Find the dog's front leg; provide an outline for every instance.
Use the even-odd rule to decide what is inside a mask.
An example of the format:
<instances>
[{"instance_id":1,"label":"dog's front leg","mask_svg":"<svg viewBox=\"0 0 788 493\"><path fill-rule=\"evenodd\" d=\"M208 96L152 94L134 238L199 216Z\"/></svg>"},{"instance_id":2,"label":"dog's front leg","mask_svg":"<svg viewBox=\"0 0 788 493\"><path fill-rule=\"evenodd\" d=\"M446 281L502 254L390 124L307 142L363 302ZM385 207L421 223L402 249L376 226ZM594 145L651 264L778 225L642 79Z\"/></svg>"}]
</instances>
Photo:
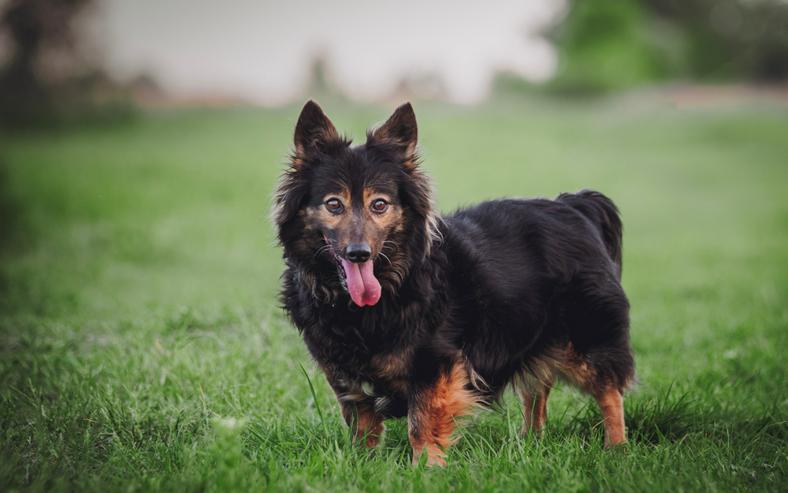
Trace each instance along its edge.
<instances>
[{"instance_id":1,"label":"dog's front leg","mask_svg":"<svg viewBox=\"0 0 788 493\"><path fill-rule=\"evenodd\" d=\"M384 430L383 418L375 411L373 403L368 400L362 400L353 402L340 401L343 416L346 422L350 427L353 433L354 440L362 443L369 448L377 447Z\"/></svg>"},{"instance_id":2,"label":"dog's front leg","mask_svg":"<svg viewBox=\"0 0 788 493\"><path fill-rule=\"evenodd\" d=\"M364 443L367 447L372 448L377 446L384 431L383 417L375 411L374 400L364 392L362 384L349 378L346 374L328 365L321 365L329 384L334 391L338 400L343 418L352 431L354 441Z\"/></svg>"},{"instance_id":3,"label":"dog's front leg","mask_svg":"<svg viewBox=\"0 0 788 493\"><path fill-rule=\"evenodd\" d=\"M413 450L413 463L417 465L423 452L427 454L427 465L445 466L446 449L454 442L452 435L457 417L467 414L476 399L468 389L468 378L463 365L457 364L450 368L441 372L434 382L413 390L409 399L408 420L409 437Z\"/></svg>"}]
</instances>

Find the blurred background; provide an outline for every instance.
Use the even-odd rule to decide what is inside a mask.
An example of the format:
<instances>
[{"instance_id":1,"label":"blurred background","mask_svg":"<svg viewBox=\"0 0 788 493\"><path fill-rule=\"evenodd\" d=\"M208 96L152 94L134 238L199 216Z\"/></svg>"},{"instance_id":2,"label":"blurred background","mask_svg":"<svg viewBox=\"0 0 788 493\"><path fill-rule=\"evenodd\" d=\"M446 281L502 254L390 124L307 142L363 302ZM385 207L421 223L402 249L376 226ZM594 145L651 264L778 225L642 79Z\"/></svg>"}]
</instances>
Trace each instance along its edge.
<instances>
[{"instance_id":1,"label":"blurred background","mask_svg":"<svg viewBox=\"0 0 788 493\"><path fill-rule=\"evenodd\" d=\"M784 357L788 348L788 6L786 0L631 0L379 1L0 0L0 489L128 490L253 490L277 484L285 491L362 491L373 485L404 492L419 484L428 491L547 490L764 490L784 490L788 406ZM478 421L457 447L462 475L419 475L409 464L405 424L394 423L384 452L371 458L347 447L332 395L276 301L283 262L269 218L272 189L286 165L297 115L306 98L317 99L339 129L362 144L366 128L383 121L405 99L415 103L424 169L434 180L441 212L496 197L547 197L584 188L600 189L618 204L625 224L623 281L632 305L632 338L641 383L625 405L632 444L628 454L605 454L589 445L602 442L594 407L566 392L553 393L550 438L539 445L516 439L521 410L513 397ZM214 422L233 423L229 435L213 435Z\"/></svg>"},{"instance_id":2,"label":"blurred background","mask_svg":"<svg viewBox=\"0 0 788 493\"><path fill-rule=\"evenodd\" d=\"M452 1L383 3L351 0L327 2L59 0L3 0L0 4L0 175L4 245L12 247L10 269L19 269L33 244L42 250L35 261L56 263L52 271L35 264L5 289L51 291L61 285L47 280L56 271L81 265L68 255L92 255L85 263L109 281L85 284L69 296L80 303L115 309L120 300L107 298L121 275L141 283L127 295L152 302L194 303L188 295L157 293L171 282L150 283L162 270L141 268L158 258L183 257L165 262L198 298L216 299L200 269L213 267L229 287L237 282L227 264L245 272L252 268L265 279L244 277L248 284L230 289L271 301L281 264L266 217L271 191L288 153L299 108L307 98L318 99L340 128L357 138L405 100L414 100L420 121L425 167L438 183L438 205L444 210L495 196L549 195L592 186L611 194L634 219L631 228L651 228L680 211L693 214L687 234L696 235L696 224L716 225L740 242L747 234L721 222L733 187L745 207L774 207L783 203L764 189L785 172L784 126L788 99L788 2L777 0L529 0L458 4ZM661 241L680 241L682 224L659 235ZM28 292L16 306L27 306L35 296ZM631 239L654 245L647 233ZM40 276L41 287L21 288Z\"/></svg>"},{"instance_id":3,"label":"blurred background","mask_svg":"<svg viewBox=\"0 0 788 493\"><path fill-rule=\"evenodd\" d=\"M4 0L0 5L0 116L5 125L42 124L90 118L128 116L136 107L253 105L278 106L329 93L357 102L431 100L462 104L478 104L501 92L526 93L533 91L568 96L590 96L642 87L663 87L668 84L700 97L720 90L700 90L697 85L738 85L722 92L752 92L754 84L762 90L773 84L777 94L788 76L788 4L781 0L527 0L459 5L452 1L386 3L345 0L327 3L304 0L283 3L240 0L236 2L172 0L163 1L85 0Z\"/></svg>"}]
</instances>

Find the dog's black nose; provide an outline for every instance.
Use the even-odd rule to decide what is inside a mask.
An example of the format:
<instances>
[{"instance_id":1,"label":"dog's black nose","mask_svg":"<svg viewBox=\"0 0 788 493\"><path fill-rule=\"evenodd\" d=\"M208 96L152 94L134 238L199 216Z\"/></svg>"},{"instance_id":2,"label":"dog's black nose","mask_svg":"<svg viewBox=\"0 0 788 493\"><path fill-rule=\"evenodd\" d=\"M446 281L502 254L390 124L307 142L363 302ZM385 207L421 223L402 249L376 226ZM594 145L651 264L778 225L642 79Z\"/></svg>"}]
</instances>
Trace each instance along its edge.
<instances>
[{"instance_id":1,"label":"dog's black nose","mask_svg":"<svg viewBox=\"0 0 788 493\"><path fill-rule=\"evenodd\" d=\"M352 243L347 246L345 253L347 259L351 262L357 263L361 263L365 262L369 259L371 255L371 251L370 246L366 243Z\"/></svg>"}]
</instances>

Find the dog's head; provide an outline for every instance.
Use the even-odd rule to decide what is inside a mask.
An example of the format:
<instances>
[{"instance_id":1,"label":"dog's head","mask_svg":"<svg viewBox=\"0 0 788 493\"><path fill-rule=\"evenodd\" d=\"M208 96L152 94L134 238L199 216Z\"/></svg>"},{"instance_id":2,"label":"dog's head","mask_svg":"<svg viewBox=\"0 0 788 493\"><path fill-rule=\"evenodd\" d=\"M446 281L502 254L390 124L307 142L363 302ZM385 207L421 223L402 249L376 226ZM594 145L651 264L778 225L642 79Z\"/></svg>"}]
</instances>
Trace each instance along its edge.
<instances>
[{"instance_id":1,"label":"dog's head","mask_svg":"<svg viewBox=\"0 0 788 493\"><path fill-rule=\"evenodd\" d=\"M368 134L366 143L356 147L338 134L333 124L316 103L308 101L300 114L294 136L295 149L289 168L280 181L275 198L275 219L287 261L325 290L346 289L357 306L376 305L385 289L396 290L413 265L426 257L437 231L431 205L430 187L427 178L418 170L416 117L409 103L399 107L383 125Z\"/></svg>"}]
</instances>

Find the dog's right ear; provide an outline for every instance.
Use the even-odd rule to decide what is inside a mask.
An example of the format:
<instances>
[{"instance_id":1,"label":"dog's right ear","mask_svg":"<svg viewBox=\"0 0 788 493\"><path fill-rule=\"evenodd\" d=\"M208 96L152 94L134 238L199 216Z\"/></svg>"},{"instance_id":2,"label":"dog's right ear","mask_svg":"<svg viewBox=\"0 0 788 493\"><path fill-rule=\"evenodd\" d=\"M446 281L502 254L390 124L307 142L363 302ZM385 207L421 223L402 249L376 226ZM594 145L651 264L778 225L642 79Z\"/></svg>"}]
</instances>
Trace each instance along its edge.
<instances>
[{"instance_id":1,"label":"dog's right ear","mask_svg":"<svg viewBox=\"0 0 788 493\"><path fill-rule=\"evenodd\" d=\"M324 143L330 140L338 139L339 136L334 126L330 120L325 114L318 104L311 100L304 105L295 128L294 142L296 156L304 156L317 149Z\"/></svg>"},{"instance_id":2,"label":"dog's right ear","mask_svg":"<svg viewBox=\"0 0 788 493\"><path fill-rule=\"evenodd\" d=\"M401 148L404 152L405 156L409 158L414 155L416 148L418 135L416 117L411 103L405 103L397 108L390 118L381 126L372 132L371 138L377 141L393 144Z\"/></svg>"}]
</instances>

